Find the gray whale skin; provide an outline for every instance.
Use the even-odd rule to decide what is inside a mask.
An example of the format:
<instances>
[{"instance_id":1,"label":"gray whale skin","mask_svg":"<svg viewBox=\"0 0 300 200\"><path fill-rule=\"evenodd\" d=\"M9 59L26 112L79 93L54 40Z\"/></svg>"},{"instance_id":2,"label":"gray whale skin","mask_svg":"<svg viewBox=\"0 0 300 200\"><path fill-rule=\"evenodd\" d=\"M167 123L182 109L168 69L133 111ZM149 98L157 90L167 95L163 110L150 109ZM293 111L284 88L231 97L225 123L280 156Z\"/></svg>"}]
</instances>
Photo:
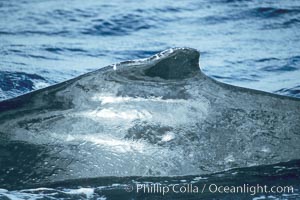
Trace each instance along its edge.
<instances>
[{"instance_id":1,"label":"gray whale skin","mask_svg":"<svg viewBox=\"0 0 300 200\"><path fill-rule=\"evenodd\" d=\"M232 168L271 164L300 158L300 99L281 96L259 91L237 87L218 82L204 75L199 68L199 52L189 48L172 48L147 59L124 62L106 67L50 87L20 96L16 98L0 102L0 187L26 186L73 179L115 176L119 177L132 176L176 176L208 174Z\"/></svg>"}]
</instances>

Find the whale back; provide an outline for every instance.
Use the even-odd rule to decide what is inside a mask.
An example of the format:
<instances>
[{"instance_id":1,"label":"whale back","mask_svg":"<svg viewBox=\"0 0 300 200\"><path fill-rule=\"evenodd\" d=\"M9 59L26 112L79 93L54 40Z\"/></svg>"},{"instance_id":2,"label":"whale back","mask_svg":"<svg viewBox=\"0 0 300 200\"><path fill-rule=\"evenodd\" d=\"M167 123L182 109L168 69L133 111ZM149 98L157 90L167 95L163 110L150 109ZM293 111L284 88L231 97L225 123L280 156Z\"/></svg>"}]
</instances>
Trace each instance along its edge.
<instances>
[{"instance_id":1,"label":"whale back","mask_svg":"<svg viewBox=\"0 0 300 200\"><path fill-rule=\"evenodd\" d=\"M110 176L175 176L207 174L232 168L283 162L299 158L300 152L299 142L300 126L300 103L298 99L233 86L218 82L206 76L199 68L199 51L188 48L173 48L147 59L124 62L97 70L65 82L8 100L0 102L0 187L13 187L82 178Z\"/></svg>"}]
</instances>

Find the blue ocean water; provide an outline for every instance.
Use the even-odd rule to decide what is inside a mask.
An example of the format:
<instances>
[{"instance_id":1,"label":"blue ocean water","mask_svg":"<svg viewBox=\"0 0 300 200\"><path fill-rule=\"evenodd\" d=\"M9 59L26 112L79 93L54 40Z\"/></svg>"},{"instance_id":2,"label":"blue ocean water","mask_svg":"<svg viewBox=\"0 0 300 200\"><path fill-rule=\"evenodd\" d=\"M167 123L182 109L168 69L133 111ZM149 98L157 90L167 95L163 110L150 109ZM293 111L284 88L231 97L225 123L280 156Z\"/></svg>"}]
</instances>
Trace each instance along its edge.
<instances>
[{"instance_id":1,"label":"blue ocean water","mask_svg":"<svg viewBox=\"0 0 300 200\"><path fill-rule=\"evenodd\" d=\"M54 0L12 0L8 1L0 0L0 100L14 97L24 93L54 84L113 63L140 58L144 58L171 47L192 47L198 49L201 53L200 65L203 71L208 75L220 81L232 84L300 98L300 30L300 2L296 0L274 1L244 0L238 1L234 0L166 1L152 0L138 2L129 0L123 1L118 1L68 0L64 1Z\"/></svg>"},{"instance_id":2,"label":"blue ocean water","mask_svg":"<svg viewBox=\"0 0 300 200\"><path fill-rule=\"evenodd\" d=\"M171 47L193 47L201 52L200 65L204 73L220 81L236 85L300 98L300 2L296 0L273 1L245 0L207 0L191 1L152 0L140 1L126 0L122 1L66 0L0 0L0 100L7 99L66 80L120 61L144 58ZM262 166L244 169L235 169L206 176L180 177L132 177L104 179L98 176L94 179L69 181L46 185L29 186L28 188L0 188L0 199L109 199L276 199L300 199L300 165L299 161L269 166ZM294 185L294 193L262 194L251 195L247 194L212 194L206 191L202 194L163 195L159 194L138 194L134 192L127 192L123 189L129 185L133 187L138 183L149 184L158 183L162 185L183 184L194 184L201 187L205 184L223 184L227 185L242 184L246 180L252 184L283 185Z\"/></svg>"}]
</instances>

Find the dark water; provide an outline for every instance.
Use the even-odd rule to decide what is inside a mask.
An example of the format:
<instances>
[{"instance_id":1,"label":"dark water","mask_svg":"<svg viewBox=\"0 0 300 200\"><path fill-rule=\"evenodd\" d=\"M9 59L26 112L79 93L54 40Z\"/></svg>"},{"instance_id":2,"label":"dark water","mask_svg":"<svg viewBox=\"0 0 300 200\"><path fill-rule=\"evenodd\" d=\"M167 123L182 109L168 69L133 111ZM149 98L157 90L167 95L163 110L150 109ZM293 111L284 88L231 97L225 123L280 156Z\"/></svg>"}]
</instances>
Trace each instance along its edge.
<instances>
[{"instance_id":1,"label":"dark water","mask_svg":"<svg viewBox=\"0 0 300 200\"><path fill-rule=\"evenodd\" d=\"M170 47L192 47L198 49L201 53L200 66L206 74L220 81L289 96L300 97L300 2L296 0L274 1L245 0L181 1L161 1L157 0L141 1L82 1L36 0L8 1L0 0L0 100L10 98L57 83L116 62L147 57ZM166 177L156 178L152 177L104 178L98 177L86 180L76 180L46 185L27 186L31 189L19 188L0 188L0 199L158 199L300 199L300 160L271 166L262 166L245 169L238 169L200 177ZM177 184L193 184L202 188L204 184L242 185L247 183L254 185L258 184L271 186L276 185L284 186L291 185L295 188L292 194L286 192L272 194L268 193L250 194L224 194L212 193L206 190L196 194L145 194L134 191L136 184L155 184L156 182L165 186ZM133 192L125 192L127 186L133 187Z\"/></svg>"},{"instance_id":2,"label":"dark water","mask_svg":"<svg viewBox=\"0 0 300 200\"><path fill-rule=\"evenodd\" d=\"M0 189L0 199L9 199L13 200L26 199L79 199L105 200L134 199L218 199L228 200L235 199L251 199L255 200L266 199L290 199L295 200L300 199L300 160L273 165L235 169L209 175L197 176L173 177L128 177L122 178L112 177L75 180L53 183L45 185L39 185L28 187L34 189L26 189L12 190ZM215 190L216 186L244 187L245 191L236 193L223 191L219 192ZM152 190L136 190L140 185L146 185L145 188L153 186ZM266 191L261 191L251 188L258 186L268 187ZM158 189L154 190L153 187L170 188L164 193ZM280 188L278 192L273 193L270 187L276 187ZM291 190L281 190L282 187L291 187ZM179 188L186 188L181 190Z\"/></svg>"}]
</instances>

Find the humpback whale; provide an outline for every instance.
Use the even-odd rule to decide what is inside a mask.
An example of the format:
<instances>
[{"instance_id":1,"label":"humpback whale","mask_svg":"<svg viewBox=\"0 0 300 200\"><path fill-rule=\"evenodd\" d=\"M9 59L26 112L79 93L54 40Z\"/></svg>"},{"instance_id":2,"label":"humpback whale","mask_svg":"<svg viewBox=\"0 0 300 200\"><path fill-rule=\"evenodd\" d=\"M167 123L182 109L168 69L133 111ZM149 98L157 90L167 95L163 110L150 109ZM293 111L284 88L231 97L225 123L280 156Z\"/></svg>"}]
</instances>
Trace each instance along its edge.
<instances>
[{"instance_id":1,"label":"humpback whale","mask_svg":"<svg viewBox=\"0 0 300 200\"><path fill-rule=\"evenodd\" d=\"M300 158L300 103L299 99L234 86L219 82L205 75L199 67L199 51L189 48L172 48L146 59L125 62L105 67L70 80L11 99L0 102L0 188L28 187L32 185L59 181L94 177L157 176L178 176L207 174L228 169L271 164L288 161Z\"/></svg>"}]
</instances>

